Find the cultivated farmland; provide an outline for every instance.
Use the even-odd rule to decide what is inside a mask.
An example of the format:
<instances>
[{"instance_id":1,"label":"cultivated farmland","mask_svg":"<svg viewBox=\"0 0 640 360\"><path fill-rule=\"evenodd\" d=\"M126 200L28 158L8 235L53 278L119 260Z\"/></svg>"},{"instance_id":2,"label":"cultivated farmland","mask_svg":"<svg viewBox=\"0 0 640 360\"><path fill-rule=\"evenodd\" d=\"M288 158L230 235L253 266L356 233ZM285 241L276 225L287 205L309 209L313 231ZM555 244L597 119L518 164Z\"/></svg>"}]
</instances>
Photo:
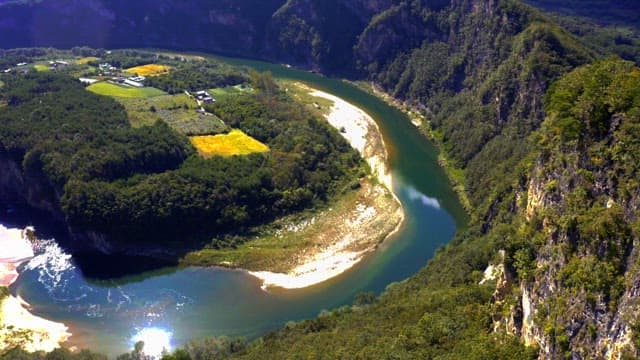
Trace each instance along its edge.
<instances>
[{"instance_id":1,"label":"cultivated farmland","mask_svg":"<svg viewBox=\"0 0 640 360\"><path fill-rule=\"evenodd\" d=\"M87 63L92 62L100 60L98 57L82 57L84 58L77 59L76 62L77 64L84 65L89 64Z\"/></svg>"},{"instance_id":2,"label":"cultivated farmland","mask_svg":"<svg viewBox=\"0 0 640 360\"><path fill-rule=\"evenodd\" d=\"M230 86L219 88L209 89L209 93L213 96L218 100L221 100L232 96L236 96L252 92L253 88L241 85L236 85L234 86Z\"/></svg>"},{"instance_id":3,"label":"cultivated farmland","mask_svg":"<svg viewBox=\"0 0 640 360\"><path fill-rule=\"evenodd\" d=\"M191 142L201 155L206 158L218 155L221 156L246 155L253 153L269 152L269 147L238 129L234 129L229 134L225 134L210 136L196 136L190 138Z\"/></svg>"},{"instance_id":4,"label":"cultivated farmland","mask_svg":"<svg viewBox=\"0 0 640 360\"><path fill-rule=\"evenodd\" d=\"M149 76L158 75L170 72L171 67L166 65L152 64L145 65L134 67L125 70L125 71L132 74L137 74L143 76Z\"/></svg>"},{"instance_id":5,"label":"cultivated farmland","mask_svg":"<svg viewBox=\"0 0 640 360\"><path fill-rule=\"evenodd\" d=\"M137 98L153 97L154 96L165 95L166 93L158 89L148 87L140 88L126 87L107 82L100 82L91 85L86 89L97 94L101 95L114 97Z\"/></svg>"},{"instance_id":6,"label":"cultivated farmland","mask_svg":"<svg viewBox=\"0 0 640 360\"><path fill-rule=\"evenodd\" d=\"M51 68L47 65L43 64L35 64L34 67L37 70L35 71L42 72L49 71L50 69Z\"/></svg>"},{"instance_id":7,"label":"cultivated farmland","mask_svg":"<svg viewBox=\"0 0 640 360\"><path fill-rule=\"evenodd\" d=\"M159 120L164 121L175 130L188 136L195 136L219 134L230 130L221 119L212 114L204 114L196 111L197 107L195 101L184 94L166 95L147 98L117 98L117 101L124 105L127 111L131 125L135 127L150 125Z\"/></svg>"}]
</instances>

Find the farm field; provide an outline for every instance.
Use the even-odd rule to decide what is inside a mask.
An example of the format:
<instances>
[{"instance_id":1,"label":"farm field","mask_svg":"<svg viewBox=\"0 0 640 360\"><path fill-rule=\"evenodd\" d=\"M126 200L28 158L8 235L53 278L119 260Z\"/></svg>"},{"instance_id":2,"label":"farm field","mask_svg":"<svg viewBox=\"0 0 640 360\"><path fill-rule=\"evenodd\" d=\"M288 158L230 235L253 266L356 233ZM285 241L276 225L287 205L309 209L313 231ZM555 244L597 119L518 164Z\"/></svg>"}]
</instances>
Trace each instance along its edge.
<instances>
[{"instance_id":1,"label":"farm field","mask_svg":"<svg viewBox=\"0 0 640 360\"><path fill-rule=\"evenodd\" d=\"M165 95L166 93L158 89L148 87L140 88L126 87L106 82L101 82L90 85L87 90L95 93L101 95L114 97L135 98L142 98Z\"/></svg>"},{"instance_id":2,"label":"farm field","mask_svg":"<svg viewBox=\"0 0 640 360\"><path fill-rule=\"evenodd\" d=\"M132 74L137 74L143 76L150 76L157 75L169 72L171 67L166 65L150 64L134 67L125 70L125 71Z\"/></svg>"},{"instance_id":3,"label":"farm field","mask_svg":"<svg viewBox=\"0 0 640 360\"><path fill-rule=\"evenodd\" d=\"M223 156L246 155L253 153L258 153L267 152L270 150L268 146L237 129L233 129L229 134L224 134L209 136L195 136L190 138L191 142L201 155L207 158L215 156Z\"/></svg>"},{"instance_id":4,"label":"farm field","mask_svg":"<svg viewBox=\"0 0 640 360\"><path fill-rule=\"evenodd\" d=\"M229 129L221 119L214 115L210 114L201 114L196 111L196 102L183 94L176 95L165 95L148 98L116 98L126 109L130 122L133 127L139 127L147 125L151 125L157 121L164 121L175 130L188 136L210 135L217 134L229 131Z\"/></svg>"},{"instance_id":5,"label":"farm field","mask_svg":"<svg viewBox=\"0 0 640 360\"><path fill-rule=\"evenodd\" d=\"M35 71L41 72L50 71L50 67L48 65L42 64L35 64L34 67L37 70Z\"/></svg>"},{"instance_id":6,"label":"farm field","mask_svg":"<svg viewBox=\"0 0 640 360\"><path fill-rule=\"evenodd\" d=\"M209 93L216 99L222 99L226 97L234 96L243 94L252 91L252 89L248 87L244 87L240 85L234 85L236 86L231 86L220 88L209 89Z\"/></svg>"},{"instance_id":7,"label":"farm field","mask_svg":"<svg viewBox=\"0 0 640 360\"><path fill-rule=\"evenodd\" d=\"M85 65L90 62L100 60L98 57L84 57L79 59L78 60L77 58L76 63L81 65Z\"/></svg>"}]
</instances>

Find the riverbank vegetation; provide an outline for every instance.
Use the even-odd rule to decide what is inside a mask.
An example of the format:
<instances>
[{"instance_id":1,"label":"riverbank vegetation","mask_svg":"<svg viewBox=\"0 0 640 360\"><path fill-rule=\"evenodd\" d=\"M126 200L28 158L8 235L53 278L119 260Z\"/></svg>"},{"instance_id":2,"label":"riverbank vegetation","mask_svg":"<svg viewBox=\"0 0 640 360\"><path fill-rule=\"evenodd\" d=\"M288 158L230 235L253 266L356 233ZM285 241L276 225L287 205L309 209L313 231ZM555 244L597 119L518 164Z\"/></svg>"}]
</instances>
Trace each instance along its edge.
<instances>
[{"instance_id":1,"label":"riverbank vegetation","mask_svg":"<svg viewBox=\"0 0 640 360\"><path fill-rule=\"evenodd\" d=\"M419 358L532 359L539 357L536 346L524 347L504 322L518 315L524 305L520 288L531 289L530 302L542 305L535 316L545 316L543 341L553 344L557 356L569 358L573 352L580 353L575 343L598 328L592 315L599 308L617 308L634 317L634 297L625 292L625 287L638 276L636 267L626 270L625 259L629 259L632 239L637 238L637 147L640 95L640 70L629 62L609 59L576 69L554 84L547 93L545 106L548 116L539 130L532 132L528 138L532 151L513 170L519 176L511 177L512 191L505 193L494 203L488 219L473 221L468 229L458 234L452 243L440 250L423 270L404 282L391 285L382 296L367 305L357 303L321 315L317 318L290 325L265 337L232 357L241 359L278 358L290 353L314 357L320 353L338 357L370 358L379 357ZM507 269L497 279L481 282L486 264L502 264ZM543 286L542 278L551 272L559 288L551 289ZM620 353L632 359L636 351L633 344L621 345ZM551 263L564 263L562 267L550 269ZM617 185L596 186L613 180ZM594 349L584 351L585 356L599 350ZM580 325L570 329L565 326L570 323Z\"/></svg>"}]
</instances>

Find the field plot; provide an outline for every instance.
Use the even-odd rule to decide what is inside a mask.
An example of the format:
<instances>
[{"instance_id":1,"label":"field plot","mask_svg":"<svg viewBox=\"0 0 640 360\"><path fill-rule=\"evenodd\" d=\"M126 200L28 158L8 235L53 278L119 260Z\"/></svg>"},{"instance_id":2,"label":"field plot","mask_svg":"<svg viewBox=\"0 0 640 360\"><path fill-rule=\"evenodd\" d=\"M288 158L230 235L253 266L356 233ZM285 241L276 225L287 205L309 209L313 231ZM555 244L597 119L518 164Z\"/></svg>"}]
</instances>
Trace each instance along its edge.
<instances>
[{"instance_id":1,"label":"field plot","mask_svg":"<svg viewBox=\"0 0 640 360\"><path fill-rule=\"evenodd\" d=\"M84 65L88 64L90 62L101 60L97 57L82 57L84 58L77 59L76 62L77 64Z\"/></svg>"},{"instance_id":2,"label":"field plot","mask_svg":"<svg viewBox=\"0 0 640 360\"><path fill-rule=\"evenodd\" d=\"M223 133L230 130L221 119L212 114L203 114L196 111L196 102L183 94L176 95L166 95L147 98L117 98L118 101L125 106L131 125L137 127L151 125L157 121L164 121L175 130L188 136L210 135Z\"/></svg>"},{"instance_id":3,"label":"field plot","mask_svg":"<svg viewBox=\"0 0 640 360\"><path fill-rule=\"evenodd\" d=\"M158 89L148 87L140 88L126 87L107 82L100 82L91 85L86 89L97 94L106 96L130 98L142 98L165 95L166 93Z\"/></svg>"},{"instance_id":4,"label":"field plot","mask_svg":"<svg viewBox=\"0 0 640 360\"><path fill-rule=\"evenodd\" d=\"M225 134L210 136L197 136L189 138L193 145L203 157L212 157L217 155L222 156L245 155L253 153L269 152L269 147L257 140L251 137L240 130L234 129L229 134Z\"/></svg>"},{"instance_id":5,"label":"field plot","mask_svg":"<svg viewBox=\"0 0 640 360\"><path fill-rule=\"evenodd\" d=\"M41 72L50 71L50 67L49 65L41 64L36 64L32 67L34 67L36 71Z\"/></svg>"},{"instance_id":6,"label":"field plot","mask_svg":"<svg viewBox=\"0 0 640 360\"><path fill-rule=\"evenodd\" d=\"M162 74L167 73L171 70L171 67L166 65L152 64L145 65L134 67L125 70L125 71L132 74L137 74L141 76L149 76L158 75Z\"/></svg>"},{"instance_id":7,"label":"field plot","mask_svg":"<svg viewBox=\"0 0 640 360\"><path fill-rule=\"evenodd\" d=\"M254 91L249 87L241 85L236 85L234 86L230 86L222 88L218 88L210 89L209 92L213 97L219 100L227 97L239 95Z\"/></svg>"}]
</instances>

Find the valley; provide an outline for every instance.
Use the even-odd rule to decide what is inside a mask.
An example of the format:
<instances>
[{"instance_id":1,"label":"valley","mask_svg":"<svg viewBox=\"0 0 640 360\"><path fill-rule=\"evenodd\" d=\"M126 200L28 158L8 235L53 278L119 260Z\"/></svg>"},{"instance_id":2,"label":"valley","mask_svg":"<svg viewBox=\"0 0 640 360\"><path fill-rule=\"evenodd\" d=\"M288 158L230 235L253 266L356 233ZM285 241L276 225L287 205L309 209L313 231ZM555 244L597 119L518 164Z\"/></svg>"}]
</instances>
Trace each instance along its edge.
<instances>
[{"instance_id":1,"label":"valley","mask_svg":"<svg viewBox=\"0 0 640 360\"><path fill-rule=\"evenodd\" d=\"M316 251L322 251L319 250L345 236L344 234L340 235L339 233L331 236L338 236L336 239L326 238L322 241L331 241L326 244L321 245L321 247L317 248L318 245L313 245L313 242L309 242L309 240L314 238L313 232L318 233L314 236L318 236L320 231L326 227L327 221L336 221L331 226L338 228L343 221L362 221L356 219L350 220L342 215L341 214L350 212L354 209L361 209L358 211L364 211L361 215L356 217L362 217L366 212L367 220L365 221L370 222L369 230L361 225L356 226L353 228L361 237L358 241L357 247L352 247L351 249L355 250L358 255L358 257L353 259L357 261L350 260L351 262L348 267L354 266L355 263L362 258L365 253L378 246L378 244L385 236L385 234L391 232L400 222L400 215L398 212L399 209L396 204L396 200L387 193L385 196L384 184L390 185L390 176L385 169L386 157L384 154L384 147L382 144L382 139L378 137L376 146L369 148L370 145L366 145L368 150L365 151L365 154L371 154L378 157L373 164L376 164L377 172L384 175L385 180L379 183L376 181L364 183L361 189L353 194L357 196L348 196L344 198L345 201L340 200L331 206L332 209L323 210L315 214L311 213L304 216L309 216L308 220L319 217L318 224L311 224L310 228L302 230L302 238L309 239L305 242L307 247L297 248L300 245L296 245L291 249L289 249L290 246L298 243L297 237L294 232L289 235L285 235L290 238L283 242L283 240L278 238L283 235L279 235L271 240L265 237L266 244L269 244L269 240L272 244L276 244L274 248L268 252L265 252L255 248L257 246L264 240L260 240L249 242L247 247L245 250L241 247L231 256L233 260L238 261L235 265L229 262L229 255L220 257L218 253L224 254L225 252L232 253L232 251L226 250L216 250L217 253L207 254L208 259L217 259L212 263L208 260L205 263L201 258L194 260L194 255L187 255L182 265L185 266L194 264L199 265L207 264L206 265L218 264L218 265L248 268L253 268L258 270L285 271L287 270L285 258L286 259L296 258L292 255L291 250L295 248L298 252L302 251L306 252L309 248L318 249ZM343 292L338 296L337 290L330 292L328 297L318 297L316 300L317 294L317 290L308 290L304 289L298 292L301 294L314 294L314 300L308 305L303 308L313 311L311 313L319 311L317 306L322 303L327 304L327 301L335 304L336 299L345 299L354 295L354 291L359 291L363 290L363 287L380 291L388 281L386 276L391 276L397 279L401 279L403 275L401 274L408 274L412 266L406 267L407 263L402 268L402 270L394 270L381 279L375 279L371 277L373 273L370 266L362 265L358 265L354 270L349 272L347 279L354 279L348 281L356 281L357 286L352 286L352 290L347 292ZM446 227L441 234L439 230L432 243L431 241L424 244L417 243L413 243L411 241L404 240L397 244L394 243L397 241L390 240L395 244L391 245L385 245L386 243L382 243L385 249L392 245L392 248L399 247L399 249L395 251L384 250L378 255L367 256L365 263L373 262L374 264L382 262L387 264L391 267L395 260L391 260L398 256L403 256L405 260L399 260L405 264L410 258L410 262L414 268L423 260L425 256L429 256L437 244L447 240L445 239L452 234ZM68 267L66 271L72 271L69 273L63 273L59 275L65 278L72 276L66 281L71 283L66 289L61 289L62 293L54 296L65 298L70 295L62 295L68 292L71 294L76 294L71 296L78 296L76 291L81 291L79 290L73 290L75 286L71 284L75 284L84 277L81 273L77 272L78 270L77 265ZM40 311L36 310L40 315L45 308L39 305L40 297L32 292L36 289L30 286L24 287L19 283L15 286L11 287L19 294L23 295L32 305L34 309L41 309ZM246 277L245 275L237 277L243 273L231 272L227 275L224 271L215 270L211 271L196 272L205 278L209 278L213 277L214 279L219 278L215 282L221 281L219 282L230 281L229 279L237 278L240 281L246 281ZM86 326L91 323L85 323L86 320L75 320L71 322L71 332L74 334L71 338L71 344L77 344L81 346L88 344L93 344L93 342L84 336L77 335L78 333L84 333L84 329L82 332L77 331L77 324L88 324L81 326ZM415 189L411 193L406 195L401 191L400 197L405 205L411 209L414 208L419 209L425 206L420 202L416 203L413 197L406 198L407 195L415 196ZM116 353L125 351L127 347L122 347L122 345L115 345L119 343L111 341L124 341L120 340L113 339L114 340L104 341L103 344L108 347L101 350L108 353L112 351L116 351ZM307 101L309 106L315 109L314 102L319 102L331 108L333 99L331 101L307 96L302 96L305 98L301 101ZM321 85L324 89L327 86L326 81L316 75L312 75L304 72L297 72L293 70L286 70L291 72L291 74L295 74L299 73L304 74L305 81L309 81L308 76L312 76L312 79L323 80L318 84L314 85L312 80L309 84L312 86L316 86ZM168 279L160 281L168 281L168 283L173 283L173 281L178 281L184 276L193 276L193 270L189 270L192 268L186 268L186 270L178 271L175 276L175 280L171 280L172 276ZM106 314L110 314L112 310L106 310L110 307L106 304L102 304L97 308L86 313L87 315L91 314L104 314L101 316L107 316ZM355 94L358 102L362 101L362 94L358 95L360 93L354 88L347 88L349 91L339 90L346 94L353 102ZM179 319L179 317L184 316L181 312L174 313L167 308L163 317L167 321L170 319ZM440 210L440 205L436 202L437 206L436 213L441 214L433 218L434 224L441 221L444 215L445 220L448 216L443 210ZM196 336L200 331L204 334L211 334L210 326L203 323L201 328L195 332L189 331L192 335L189 337ZM375 213L371 213L367 208L367 206L359 205L357 204L366 204L373 199L378 199L374 201L379 204L370 209L378 208ZM329 281L327 285L322 285L321 289L327 286L335 287L338 284L340 284L339 288L343 288L345 285L344 281L334 282L336 281ZM247 295L247 299L254 299L251 301L264 301L271 297L258 296L254 295ZM277 233L283 234L282 231L287 234L287 228L291 226L285 218L281 224L284 230L278 230ZM354 139L360 143L365 144L361 142L364 139L358 140L358 134L360 137L367 132L363 132L357 128L355 130L357 134ZM426 252L422 252L412 253L411 249L416 247L420 248L424 246L428 249ZM79 307L80 312L73 316L80 316L76 319L83 319L85 312L84 307ZM383 227L379 225L380 220L375 220L375 218L368 218L373 214L378 214L376 216L380 219L385 219ZM157 275L149 274L150 277L145 282L153 283L153 282L157 281ZM253 280L246 284L256 284L249 286L254 286L256 290L260 291L260 285ZM295 224L302 221L302 222L309 221L302 217L298 217L296 221L290 224ZM237 260L237 254L242 254L250 261L244 260ZM334 81L329 83L336 87L341 90L344 85L337 86L339 82ZM379 137L377 129L372 131L366 138L371 138L372 134ZM402 231L405 232L404 228L412 229L416 226L409 223L404 226ZM63 320L58 315L54 315L55 311L48 316L58 320ZM325 273L324 272L317 272L326 279L327 276L332 276L330 272ZM398 219L394 221L389 221L389 214L393 214L395 212L394 216ZM384 118L392 119L396 116L403 116L397 112L397 115L390 116L385 114ZM344 266L340 271L340 266L336 268L338 272L336 273L334 269L334 276L345 270ZM376 270L375 273L385 273L384 267ZM416 136L414 141L418 143L422 141L419 136ZM283 260L277 260L278 258L273 258L274 254L283 257ZM366 101L370 102L374 99L369 96L365 96ZM437 165L432 164L434 171L439 172ZM379 119L381 115L377 111L373 113ZM222 307L223 306L225 299L223 298L219 300ZM431 212L430 207L428 207L423 210L418 211L425 211ZM297 85L285 82L283 86ZM215 287L206 291L212 291L212 294L215 294ZM132 296L130 290L125 290L128 296ZM181 327L175 323L171 326L176 326L176 331ZM408 123L407 131L411 131L411 125ZM320 280L313 280L313 283L308 283L304 286L310 285ZM309 301L308 295L306 295L301 299L308 299L304 301ZM92 348L101 349L98 345L93 345ZM125 333L128 331L120 330L116 333ZM252 332L246 333L244 330L241 334L255 334ZM287 297L293 296L293 294L289 295L286 293L282 294ZM100 304L102 300L97 300L100 298L93 300ZM447 182L443 176L442 180L443 184ZM373 197L365 194L378 194ZM284 306L288 302L285 302L277 307ZM284 315L285 317L290 318L292 314ZM142 320L144 322L144 317L134 321L138 321ZM93 291L99 291L100 294L103 290L97 289ZM36 271L33 275L37 274L38 269L33 269ZM309 91L309 88L304 88L304 91ZM336 248L346 252L346 248L342 249ZM333 268L333 263L327 263ZM244 286L243 286L242 289L251 289ZM409 146L408 149L412 149L411 151L416 151ZM91 288L95 288L94 286L87 284ZM68 300L65 300L60 304L64 304ZM283 247L283 244L291 244L289 245ZM192 292L194 290L185 290L188 292ZM426 151L432 151L431 149L427 148ZM382 150L383 151L382 155L378 152ZM174 334L177 336L185 336L183 335ZM366 276L363 280L362 278L366 273ZM24 274L27 277L33 276ZM94 318L91 315L88 319ZM444 222L449 222L452 220L447 220ZM265 262L268 258L269 262L265 263ZM127 310L122 314L126 314L128 310ZM112 339L112 337L109 337L105 339ZM266 314L267 318L271 315ZM267 229L270 232L274 230ZM277 289L273 290L278 293ZM329 95L321 95L325 97ZM435 190L427 190L431 192ZM294 216L291 221L296 218ZM397 238L396 234L393 238ZM337 245L341 247L345 245ZM108 316L116 316L112 314ZM163 277L158 278L163 280ZM103 308L103 311L98 309ZM372 126L370 123L368 126ZM440 191L439 189L434 191ZM453 197L448 199L454 199ZM431 238L434 235L430 235ZM210 249L205 251L211 251ZM297 297L300 295L294 295ZM282 303L282 300L278 301ZM71 313L75 314L75 311ZM97 310L97 313L93 312ZM129 324L127 321L125 324ZM106 350L108 349L114 349L112 350ZM114 350L116 349L122 349L120 350ZM302 95L301 91L299 94ZM367 155L368 157L372 155ZM314 289L314 287L309 289Z\"/></svg>"},{"instance_id":2,"label":"valley","mask_svg":"<svg viewBox=\"0 0 640 360\"><path fill-rule=\"evenodd\" d=\"M9 293L24 295L39 316L70 323L73 345L100 351L123 360L137 359L174 341L164 360L303 358L510 359L632 359L640 356L638 305L638 167L639 41L635 1L457 0L305 0L137 1L8 1L0 3L0 59L1 83L0 118L3 149L15 159L0 159L0 178L13 186L29 184L28 191L10 191L0 195L26 198L47 214L45 219L71 224L54 237L74 254L61 288L39 279L47 267L23 271ZM364 234L369 241L347 246L349 224L379 224L360 220L391 207L358 197L389 182L405 213L400 228L380 244L376 234ZM388 174L363 143L363 118L357 107L374 120L385 144ZM99 354L59 351L50 355L28 354L16 348L7 354L12 360L54 355L63 359L103 359ZM124 73L100 79L98 58ZM317 274L333 275L343 273L314 286L296 289ZM7 208L4 217L17 220L16 213L34 216L38 211ZM106 96L97 96L84 88L97 85ZM262 274L260 280L231 266ZM29 220L13 222L15 229L32 224ZM341 112L356 120L341 122ZM145 74L124 74L132 67ZM395 218L383 230L393 232ZM77 85L78 77L95 84ZM295 231L310 241L296 241ZM69 69L72 81L59 75ZM217 264L226 268L190 267ZM87 108L101 109L87 117Z\"/></svg>"}]
</instances>

